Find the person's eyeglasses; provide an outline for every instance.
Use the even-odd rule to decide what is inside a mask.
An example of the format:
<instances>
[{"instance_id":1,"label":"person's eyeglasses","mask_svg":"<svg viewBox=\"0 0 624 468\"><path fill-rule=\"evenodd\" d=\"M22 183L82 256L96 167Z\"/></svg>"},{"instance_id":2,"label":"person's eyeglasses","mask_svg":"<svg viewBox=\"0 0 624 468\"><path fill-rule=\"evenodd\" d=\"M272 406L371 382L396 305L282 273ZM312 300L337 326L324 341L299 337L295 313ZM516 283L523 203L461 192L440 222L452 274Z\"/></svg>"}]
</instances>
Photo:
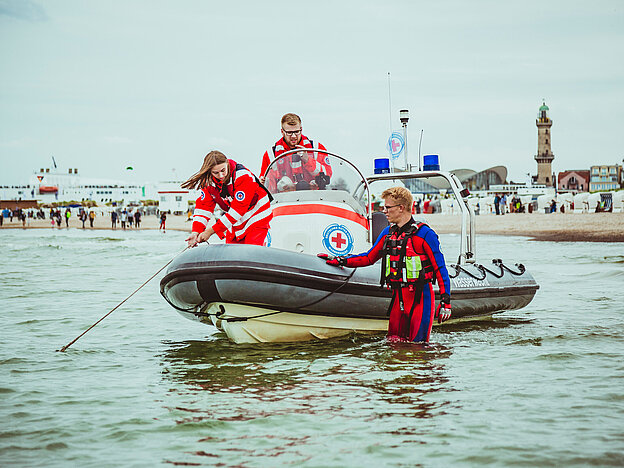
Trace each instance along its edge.
<instances>
[{"instance_id":1,"label":"person's eyeglasses","mask_svg":"<svg viewBox=\"0 0 624 468\"><path fill-rule=\"evenodd\" d=\"M386 205L381 207L382 211L387 211L392 208L399 206L402 206L399 204L395 205Z\"/></svg>"},{"instance_id":2,"label":"person's eyeglasses","mask_svg":"<svg viewBox=\"0 0 624 468\"><path fill-rule=\"evenodd\" d=\"M291 131L287 131L283 129L282 130L286 135L291 136L297 135L301 133L302 129L295 130Z\"/></svg>"}]
</instances>

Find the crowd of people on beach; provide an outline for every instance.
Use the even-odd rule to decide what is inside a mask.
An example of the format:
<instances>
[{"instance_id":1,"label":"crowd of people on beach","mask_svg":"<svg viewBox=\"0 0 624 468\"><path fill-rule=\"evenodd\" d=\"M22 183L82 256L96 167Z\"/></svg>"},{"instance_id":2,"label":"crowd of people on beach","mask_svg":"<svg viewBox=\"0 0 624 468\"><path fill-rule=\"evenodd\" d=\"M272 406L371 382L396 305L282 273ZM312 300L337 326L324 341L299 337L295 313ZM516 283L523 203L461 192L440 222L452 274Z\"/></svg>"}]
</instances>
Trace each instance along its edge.
<instances>
[{"instance_id":1,"label":"crowd of people on beach","mask_svg":"<svg viewBox=\"0 0 624 468\"><path fill-rule=\"evenodd\" d=\"M69 222L75 218L80 224L77 226L83 229L90 228L95 228L94 223L97 218L109 216L111 221L111 229L117 229L118 222L121 229L140 229L142 218L147 212L142 208L137 207L133 208L115 208L108 210L84 207L51 207L47 212L42 208L27 208L29 209L16 208L12 210L7 208L0 210L0 226L4 225L5 220L9 223L13 223L14 219L22 223L22 227L29 227L32 220L42 220L49 219L51 228L63 228L76 227L75 222ZM156 216L161 216L158 211Z\"/></svg>"},{"instance_id":2,"label":"crowd of people on beach","mask_svg":"<svg viewBox=\"0 0 624 468\"><path fill-rule=\"evenodd\" d=\"M527 211L527 207L517 195L513 195L509 201L506 194L496 194L494 198L494 203L495 211L496 215L505 215L506 212L511 213L523 213ZM530 214L533 210L533 204L529 202L528 207L528 211Z\"/></svg>"},{"instance_id":3,"label":"crowd of people on beach","mask_svg":"<svg viewBox=\"0 0 624 468\"><path fill-rule=\"evenodd\" d=\"M30 221L34 219L45 219L45 213L42 208L34 209L36 208L24 209L17 207L13 210L6 208L0 210L0 226L3 226L5 218L12 223L14 218L24 226L30 225Z\"/></svg>"},{"instance_id":4,"label":"crowd of people on beach","mask_svg":"<svg viewBox=\"0 0 624 468\"><path fill-rule=\"evenodd\" d=\"M134 210L131 209L129 210L125 208L122 210L112 210L110 214L111 223L111 227L113 230L117 229L117 224L119 220L121 230L132 229L134 224L134 229L140 229L141 219L143 215L140 209Z\"/></svg>"}]
</instances>

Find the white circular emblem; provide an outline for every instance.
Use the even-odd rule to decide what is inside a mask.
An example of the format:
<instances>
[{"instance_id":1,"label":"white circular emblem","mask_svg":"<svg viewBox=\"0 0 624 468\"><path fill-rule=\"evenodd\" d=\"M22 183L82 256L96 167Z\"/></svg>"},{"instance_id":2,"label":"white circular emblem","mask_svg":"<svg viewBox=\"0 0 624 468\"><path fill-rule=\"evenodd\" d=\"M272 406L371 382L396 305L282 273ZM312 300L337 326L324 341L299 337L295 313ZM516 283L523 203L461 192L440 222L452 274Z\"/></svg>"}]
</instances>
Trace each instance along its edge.
<instances>
[{"instance_id":1,"label":"white circular emblem","mask_svg":"<svg viewBox=\"0 0 624 468\"><path fill-rule=\"evenodd\" d=\"M205 194L203 190L200 191L200 196L201 200L204 200L205 196Z\"/></svg>"},{"instance_id":2,"label":"white circular emblem","mask_svg":"<svg viewBox=\"0 0 624 468\"><path fill-rule=\"evenodd\" d=\"M235 198L239 201L243 201L245 198L245 193L242 191L237 191L235 194Z\"/></svg>"},{"instance_id":3,"label":"white circular emblem","mask_svg":"<svg viewBox=\"0 0 624 468\"><path fill-rule=\"evenodd\" d=\"M353 237L346 226L335 223L328 226L323 233L323 245L331 254L341 256L350 254L354 247Z\"/></svg>"},{"instance_id":4,"label":"white circular emblem","mask_svg":"<svg viewBox=\"0 0 624 468\"><path fill-rule=\"evenodd\" d=\"M388 148L390 151L392 159L398 159L404 150L405 142L402 134L398 132L393 132L388 141Z\"/></svg>"},{"instance_id":5,"label":"white circular emblem","mask_svg":"<svg viewBox=\"0 0 624 468\"><path fill-rule=\"evenodd\" d=\"M329 156L326 156L324 161L326 161L324 162L328 165L331 165L330 162Z\"/></svg>"}]
</instances>

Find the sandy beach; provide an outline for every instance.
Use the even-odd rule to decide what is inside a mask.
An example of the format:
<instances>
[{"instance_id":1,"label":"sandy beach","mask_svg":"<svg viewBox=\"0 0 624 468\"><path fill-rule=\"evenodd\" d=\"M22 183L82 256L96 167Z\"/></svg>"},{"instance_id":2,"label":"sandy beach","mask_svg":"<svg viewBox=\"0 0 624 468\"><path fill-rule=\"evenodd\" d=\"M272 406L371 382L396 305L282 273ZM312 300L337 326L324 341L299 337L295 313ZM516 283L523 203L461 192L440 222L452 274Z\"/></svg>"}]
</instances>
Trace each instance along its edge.
<instances>
[{"instance_id":1,"label":"sandy beach","mask_svg":"<svg viewBox=\"0 0 624 468\"><path fill-rule=\"evenodd\" d=\"M476 234L510 235L525 236L535 240L562 241L624 242L624 213L595 213L575 214L571 213L539 214L518 213L498 216L492 215L476 216ZM460 217L455 215L434 214L436 215L425 215L427 221L438 233L460 233L459 225ZM190 231L191 225L186 216L168 215L167 220L167 230ZM50 219L26 221L25 229L52 229ZM140 229L159 229L159 218L153 215L143 217ZM111 223L109 217L97 217L93 229L111 230ZM15 217L11 223L7 217L0 229L25 228ZM82 224L77 218L70 218L69 229L82 229ZM66 229L64 220L61 229ZM85 229L90 229L88 221ZM121 229L118 222L117 229Z\"/></svg>"},{"instance_id":2,"label":"sandy beach","mask_svg":"<svg viewBox=\"0 0 624 468\"><path fill-rule=\"evenodd\" d=\"M485 215L476 217L475 229L478 234L506 235L525 236L535 240L556 241L624 242L624 213L585 213L581 214L567 213L540 214L534 213L511 213L504 215ZM459 233L459 216L449 215L429 215L427 221L438 233Z\"/></svg>"}]
</instances>

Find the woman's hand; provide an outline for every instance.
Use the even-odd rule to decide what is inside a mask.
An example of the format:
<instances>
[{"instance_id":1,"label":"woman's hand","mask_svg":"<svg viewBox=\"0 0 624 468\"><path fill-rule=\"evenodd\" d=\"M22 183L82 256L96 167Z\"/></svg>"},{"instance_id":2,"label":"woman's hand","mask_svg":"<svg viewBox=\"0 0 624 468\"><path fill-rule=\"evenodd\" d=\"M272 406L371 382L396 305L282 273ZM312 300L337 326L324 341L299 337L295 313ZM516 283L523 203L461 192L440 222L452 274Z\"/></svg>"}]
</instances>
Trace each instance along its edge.
<instances>
[{"instance_id":1,"label":"woman's hand","mask_svg":"<svg viewBox=\"0 0 624 468\"><path fill-rule=\"evenodd\" d=\"M198 242L199 233L195 232L192 232L190 236L186 239L189 248L196 246Z\"/></svg>"},{"instance_id":2,"label":"woman's hand","mask_svg":"<svg viewBox=\"0 0 624 468\"><path fill-rule=\"evenodd\" d=\"M200 233L197 239L198 244L199 243L204 242L208 243L208 240L211 236L213 232L210 232L207 230L201 233Z\"/></svg>"}]
</instances>

